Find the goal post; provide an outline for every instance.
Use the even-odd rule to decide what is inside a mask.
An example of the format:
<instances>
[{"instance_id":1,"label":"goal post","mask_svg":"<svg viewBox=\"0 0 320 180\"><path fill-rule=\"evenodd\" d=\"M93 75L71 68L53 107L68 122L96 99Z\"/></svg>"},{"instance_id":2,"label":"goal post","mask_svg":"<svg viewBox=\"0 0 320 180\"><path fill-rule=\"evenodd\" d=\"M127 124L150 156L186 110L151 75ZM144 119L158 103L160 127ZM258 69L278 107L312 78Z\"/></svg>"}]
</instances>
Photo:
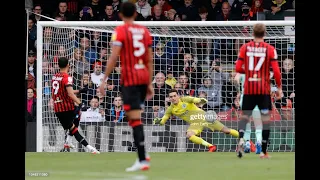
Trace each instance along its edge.
<instances>
[{"instance_id":1,"label":"goal post","mask_svg":"<svg viewBox=\"0 0 320 180\"><path fill-rule=\"evenodd\" d=\"M155 61L154 85L157 89L156 95L152 100L147 102L143 115L143 120L145 125L146 147L148 152L194 152L205 151L204 147L191 143L185 136L188 126L178 118L173 117L164 126L152 125L152 119L162 115L168 103L166 98L168 89L175 88L184 95L205 96L209 101L208 105L210 110L213 109L221 117L221 121L229 127L237 129L237 95L238 91L235 78L234 65L240 46L246 41L252 39L252 26L257 23L265 23L267 31L265 40L275 46L278 52L280 68L284 68L281 64L292 65L288 72L287 89L282 89L286 94L294 92L294 74L295 38L294 31L295 21L289 20L287 21L174 21L138 21L134 23L148 27L153 37L154 63ZM126 122L122 111L117 112L115 109L122 106L117 104L119 88L119 73L115 70L106 89L107 95L102 98L96 88L99 84L99 70L104 71L104 66L107 58L110 54L110 40L114 28L124 23L119 21L112 22L104 21L39 21L37 25L37 75L36 79L37 107L37 152L58 152L63 148L64 138L64 132L53 112L51 98L51 83L50 79L57 70L57 58L64 57L70 58L71 70L74 81L74 89L79 89L86 85L88 88L87 92L81 94L80 98L88 107L95 106L90 103L93 97L98 96L99 119L93 122L92 113L85 112L85 119L80 124L79 130L93 146L102 152L128 152L134 143L131 134L131 129ZM271 151L294 151L294 121L294 108L291 103L274 104L275 108L273 116L273 129L271 133ZM219 150L228 152L235 151L236 139L218 132L212 132L204 129L200 136L212 144L217 144ZM72 152L81 152L85 150L73 138L73 144L77 146ZM251 136L254 141L254 127Z\"/></svg>"}]
</instances>

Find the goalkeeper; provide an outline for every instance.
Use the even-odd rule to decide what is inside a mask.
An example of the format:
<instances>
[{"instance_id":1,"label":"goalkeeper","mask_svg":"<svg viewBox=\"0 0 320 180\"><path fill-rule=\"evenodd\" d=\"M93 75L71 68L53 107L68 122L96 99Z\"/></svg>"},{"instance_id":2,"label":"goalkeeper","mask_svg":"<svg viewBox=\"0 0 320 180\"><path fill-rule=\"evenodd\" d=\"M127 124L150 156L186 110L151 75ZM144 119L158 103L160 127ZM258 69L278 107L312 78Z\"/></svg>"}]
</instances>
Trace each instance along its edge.
<instances>
[{"instance_id":1,"label":"goalkeeper","mask_svg":"<svg viewBox=\"0 0 320 180\"><path fill-rule=\"evenodd\" d=\"M209 148L209 152L213 152L216 150L216 146L213 145L198 137L202 131L205 127L210 129L213 131L215 130L223 132L226 134L230 134L238 139L239 134L236 130L225 127L220 121L216 121L217 117L210 118L206 117L206 112L195 105L201 103L205 103L208 101L203 98L197 98L188 96L184 97L180 97L175 89L172 89L169 93L169 98L171 105L167 109L164 116L161 118L154 118L154 124L164 125L167 120L173 115L178 117L190 124L190 125L187 131L187 138L191 141L196 144L201 144Z\"/></svg>"}]
</instances>

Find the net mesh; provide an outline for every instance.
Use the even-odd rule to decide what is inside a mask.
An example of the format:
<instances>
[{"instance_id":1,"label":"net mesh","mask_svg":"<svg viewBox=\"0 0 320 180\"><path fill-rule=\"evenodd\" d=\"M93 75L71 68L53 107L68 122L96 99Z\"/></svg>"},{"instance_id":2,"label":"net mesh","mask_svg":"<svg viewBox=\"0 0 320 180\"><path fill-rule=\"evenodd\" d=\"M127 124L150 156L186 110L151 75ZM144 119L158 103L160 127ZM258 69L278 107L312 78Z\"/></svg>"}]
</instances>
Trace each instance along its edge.
<instances>
[{"instance_id":1,"label":"net mesh","mask_svg":"<svg viewBox=\"0 0 320 180\"><path fill-rule=\"evenodd\" d=\"M175 87L181 94L199 97L206 97L209 101L203 108L207 110L214 110L220 117L222 123L231 128L237 129L239 114L239 84L237 80L237 75L234 71L234 66L240 46L251 39L252 27L246 26L211 26L205 27L177 26L173 27L161 26L150 26L149 28L153 36L154 62L154 82L155 94L154 98L146 103L142 115L145 126L145 139L147 151L152 152L191 152L206 151L205 147L194 144L186 138L187 124L180 119L174 116L163 126L152 125L152 120L156 117L160 117L164 114L165 108L169 105L167 96L170 89ZM119 85L121 68L119 62L107 82L105 97L96 89L100 84L108 57L111 53L110 41L114 26L88 27L56 27L52 26L43 28L42 51L42 84L38 84L42 89L42 113L43 151L50 152L57 152L63 148L64 138L64 131L53 112L53 103L51 99L51 79L54 74L59 71L57 61L59 57L66 57L70 59L71 68L70 73L74 80L74 90L85 89L79 96L89 109L83 111L79 129L88 141L92 145L102 152L121 152L134 151L131 129L127 124L125 114L121 108L122 103L120 93L121 89ZM282 76L284 96L281 100L273 103L271 139L269 151L294 151L295 144L294 115L294 60L295 50L294 35L288 33L292 27L278 26L267 26L267 32L266 41L275 46L279 56L279 64L282 69ZM217 145L219 151L236 151L236 139L229 135L204 129L201 134L202 138L210 143ZM86 150L73 139L73 143L77 148L70 150L78 153ZM254 127L252 122L252 140L255 141ZM95 95L99 98L97 102L92 100ZM272 85L276 84L272 80Z\"/></svg>"}]
</instances>

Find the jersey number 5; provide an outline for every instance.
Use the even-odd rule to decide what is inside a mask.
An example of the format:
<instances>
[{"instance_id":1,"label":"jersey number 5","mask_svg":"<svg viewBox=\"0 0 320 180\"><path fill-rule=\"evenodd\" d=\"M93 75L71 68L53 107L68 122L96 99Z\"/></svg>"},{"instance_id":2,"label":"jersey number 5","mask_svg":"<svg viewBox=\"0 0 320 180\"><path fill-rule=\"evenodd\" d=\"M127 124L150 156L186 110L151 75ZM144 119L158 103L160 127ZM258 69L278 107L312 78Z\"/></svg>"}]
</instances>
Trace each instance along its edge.
<instances>
[{"instance_id":1,"label":"jersey number 5","mask_svg":"<svg viewBox=\"0 0 320 180\"><path fill-rule=\"evenodd\" d=\"M264 53L259 53L247 52L246 54L249 58L249 62L248 66L249 65L248 69L251 71L259 71L261 68L265 60L265 58L266 54ZM257 57L259 58L258 62L254 68L254 58Z\"/></svg>"},{"instance_id":2,"label":"jersey number 5","mask_svg":"<svg viewBox=\"0 0 320 180\"><path fill-rule=\"evenodd\" d=\"M143 35L141 34L134 34L132 35L133 43L133 47L136 49L138 49L134 51L134 55L135 57L139 57L143 55L145 52L145 47L143 43L140 41L143 40Z\"/></svg>"},{"instance_id":3,"label":"jersey number 5","mask_svg":"<svg viewBox=\"0 0 320 180\"><path fill-rule=\"evenodd\" d=\"M54 90L54 91L55 96L58 92L59 88L59 82L57 81L53 81L52 86L52 87Z\"/></svg>"}]
</instances>

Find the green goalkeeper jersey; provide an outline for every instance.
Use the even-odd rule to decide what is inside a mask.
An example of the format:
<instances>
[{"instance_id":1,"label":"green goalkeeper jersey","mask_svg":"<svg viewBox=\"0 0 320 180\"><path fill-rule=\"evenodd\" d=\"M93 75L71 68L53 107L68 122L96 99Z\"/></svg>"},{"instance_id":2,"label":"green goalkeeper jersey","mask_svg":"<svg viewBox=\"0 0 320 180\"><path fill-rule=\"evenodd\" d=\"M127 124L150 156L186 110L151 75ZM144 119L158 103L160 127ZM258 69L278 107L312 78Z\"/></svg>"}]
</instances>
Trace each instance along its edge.
<instances>
[{"instance_id":1,"label":"green goalkeeper jersey","mask_svg":"<svg viewBox=\"0 0 320 180\"><path fill-rule=\"evenodd\" d=\"M205 116L206 115L205 111L197 107L194 102L195 99L200 99L198 98L197 98L189 96L184 96L186 97L181 97L178 104L175 105L171 103L171 104L167 109L165 112L164 116L163 116L161 121L160 124L165 124L166 121L173 115L178 117L190 124L191 123L198 122L202 122L206 121Z\"/></svg>"}]
</instances>

